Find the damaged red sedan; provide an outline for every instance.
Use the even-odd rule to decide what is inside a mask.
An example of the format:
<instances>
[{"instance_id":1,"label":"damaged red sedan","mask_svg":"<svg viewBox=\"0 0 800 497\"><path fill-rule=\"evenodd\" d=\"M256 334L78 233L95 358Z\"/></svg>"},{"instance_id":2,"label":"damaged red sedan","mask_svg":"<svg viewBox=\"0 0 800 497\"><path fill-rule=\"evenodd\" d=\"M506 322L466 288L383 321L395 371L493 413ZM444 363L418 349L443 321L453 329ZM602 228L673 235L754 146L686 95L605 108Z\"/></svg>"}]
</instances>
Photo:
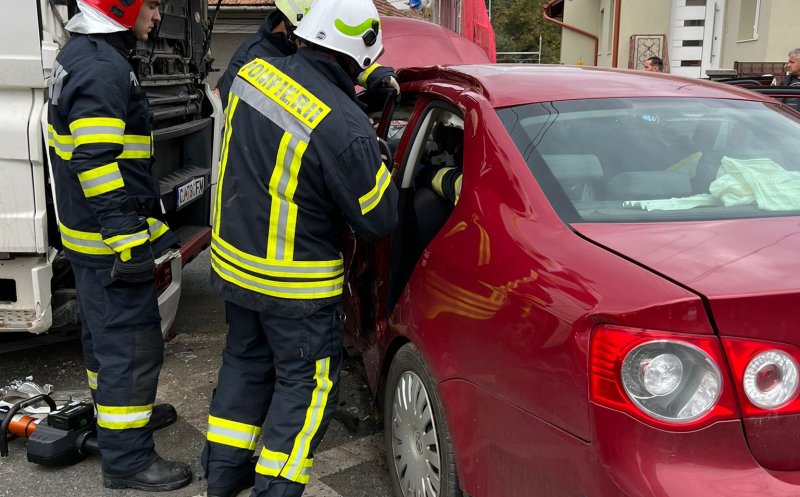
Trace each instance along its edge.
<instances>
[{"instance_id":1,"label":"damaged red sedan","mask_svg":"<svg viewBox=\"0 0 800 497\"><path fill-rule=\"evenodd\" d=\"M402 101L372 104L372 115L393 156L393 176L401 192L399 229L390 237L373 244L354 243L347 272L346 325L349 351L362 356L369 382L384 416L388 467L396 496L529 497L533 496L754 497L800 495L800 399L798 395L800 352L800 120L779 103L738 88L660 75L590 68L474 65L401 70ZM455 202L441 196L443 170L460 172Z\"/></svg>"}]
</instances>

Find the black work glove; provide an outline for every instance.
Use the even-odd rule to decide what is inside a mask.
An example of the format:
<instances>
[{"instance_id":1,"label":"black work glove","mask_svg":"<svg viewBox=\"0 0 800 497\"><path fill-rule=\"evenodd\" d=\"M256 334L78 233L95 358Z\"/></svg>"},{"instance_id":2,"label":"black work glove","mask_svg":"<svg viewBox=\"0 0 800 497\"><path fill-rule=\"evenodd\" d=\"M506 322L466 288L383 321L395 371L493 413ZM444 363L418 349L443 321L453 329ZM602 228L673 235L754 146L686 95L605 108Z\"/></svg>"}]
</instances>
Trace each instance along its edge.
<instances>
[{"instance_id":1,"label":"black work glove","mask_svg":"<svg viewBox=\"0 0 800 497\"><path fill-rule=\"evenodd\" d=\"M359 84L364 87L367 91L372 91L384 89L394 90L398 99L400 92L399 82L394 69L389 66L379 66L373 69L372 66L359 75ZM365 78L363 74L368 73Z\"/></svg>"},{"instance_id":2,"label":"black work glove","mask_svg":"<svg viewBox=\"0 0 800 497\"><path fill-rule=\"evenodd\" d=\"M133 247L117 252L111 274L112 281L133 284L144 283L154 280L155 276L155 265L153 253L149 240L143 240L145 242ZM143 233L149 235L149 229L148 224L144 218L140 218L140 223L135 229L131 231L131 234L139 234ZM113 249L113 242L107 242L107 244L111 244ZM105 240L113 240L117 236Z\"/></svg>"},{"instance_id":3,"label":"black work glove","mask_svg":"<svg viewBox=\"0 0 800 497\"><path fill-rule=\"evenodd\" d=\"M112 281L133 284L145 283L154 280L155 276L155 263L151 247L149 241L141 245L131 249L131 258L126 261L122 260L122 254L117 254L111 273Z\"/></svg>"}]
</instances>

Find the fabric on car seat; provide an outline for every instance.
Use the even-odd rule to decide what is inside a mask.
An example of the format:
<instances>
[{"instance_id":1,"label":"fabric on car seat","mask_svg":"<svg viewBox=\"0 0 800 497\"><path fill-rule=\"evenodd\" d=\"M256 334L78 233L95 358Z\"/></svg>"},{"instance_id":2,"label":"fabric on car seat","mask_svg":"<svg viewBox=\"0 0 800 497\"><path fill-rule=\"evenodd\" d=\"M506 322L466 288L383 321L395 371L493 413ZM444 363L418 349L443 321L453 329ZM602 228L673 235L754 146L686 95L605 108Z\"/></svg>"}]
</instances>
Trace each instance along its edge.
<instances>
[{"instance_id":1,"label":"fabric on car seat","mask_svg":"<svg viewBox=\"0 0 800 497\"><path fill-rule=\"evenodd\" d=\"M413 205L417 221L416 238L414 245L413 261L416 261L441 228L445 223L452 212L454 206L452 204L429 188L424 187L417 190L414 196Z\"/></svg>"}]
</instances>

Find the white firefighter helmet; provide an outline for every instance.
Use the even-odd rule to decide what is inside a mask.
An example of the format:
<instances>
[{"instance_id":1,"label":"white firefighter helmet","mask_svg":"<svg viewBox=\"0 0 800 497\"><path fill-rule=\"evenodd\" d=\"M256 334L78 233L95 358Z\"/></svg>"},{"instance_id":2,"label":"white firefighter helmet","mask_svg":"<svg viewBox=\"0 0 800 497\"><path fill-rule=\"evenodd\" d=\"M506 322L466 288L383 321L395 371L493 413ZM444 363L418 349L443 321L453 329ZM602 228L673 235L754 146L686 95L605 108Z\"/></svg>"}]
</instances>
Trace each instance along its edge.
<instances>
[{"instance_id":1,"label":"white firefighter helmet","mask_svg":"<svg viewBox=\"0 0 800 497\"><path fill-rule=\"evenodd\" d=\"M378 12L372 0L315 0L307 14L302 19L294 33L298 37L311 43L349 56L355 60L361 69L365 69L374 63L383 52L382 37Z\"/></svg>"},{"instance_id":2,"label":"white firefighter helmet","mask_svg":"<svg viewBox=\"0 0 800 497\"><path fill-rule=\"evenodd\" d=\"M288 20L292 25L296 27L302 18L309 10L312 0L275 0L276 7Z\"/></svg>"}]
</instances>

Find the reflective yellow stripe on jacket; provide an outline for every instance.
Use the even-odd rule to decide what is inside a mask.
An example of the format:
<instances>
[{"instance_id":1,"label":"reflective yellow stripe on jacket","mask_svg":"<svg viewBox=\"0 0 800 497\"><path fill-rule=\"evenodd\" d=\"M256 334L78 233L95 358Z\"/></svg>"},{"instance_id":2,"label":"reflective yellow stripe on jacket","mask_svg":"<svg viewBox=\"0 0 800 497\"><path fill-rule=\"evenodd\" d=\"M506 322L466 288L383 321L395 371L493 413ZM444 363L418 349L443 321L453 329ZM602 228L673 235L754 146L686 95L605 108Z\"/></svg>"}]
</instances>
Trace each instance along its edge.
<instances>
[{"instance_id":1,"label":"reflective yellow stripe on jacket","mask_svg":"<svg viewBox=\"0 0 800 497\"><path fill-rule=\"evenodd\" d=\"M102 234L94 232L87 232L71 229L60 223L59 228L63 246L75 252L90 255L115 255L115 250L106 243L111 241L121 252L141 244L148 239L152 242L164 235L169 229L165 223L154 218L147 218L149 230L129 235L122 235L104 240Z\"/></svg>"},{"instance_id":2,"label":"reflective yellow stripe on jacket","mask_svg":"<svg viewBox=\"0 0 800 497\"><path fill-rule=\"evenodd\" d=\"M303 157L315 128L332 110L310 92L266 61L256 59L242 67L231 88L231 99L226 111L226 125L215 206L211 261L212 267L217 275L232 284L261 294L282 298L301 299L325 298L340 295L343 287L343 262L341 258L328 261L294 261L298 208L294 200ZM244 102L251 108L271 120L284 131L279 144L274 166L268 185L270 196L269 218L263 255L254 255L238 249L233 241L222 240L220 227L226 216L222 209L233 118L240 102Z\"/></svg>"},{"instance_id":3,"label":"reflective yellow stripe on jacket","mask_svg":"<svg viewBox=\"0 0 800 497\"><path fill-rule=\"evenodd\" d=\"M152 147L152 141L151 136L127 134L123 134L122 139L123 151L115 158L120 159L145 159L151 157ZM61 135L56 132L52 125L48 125L48 146L52 147L57 156L64 160L71 160L76 144L72 135ZM116 144L120 143L116 138L111 143Z\"/></svg>"},{"instance_id":4,"label":"reflective yellow stripe on jacket","mask_svg":"<svg viewBox=\"0 0 800 497\"><path fill-rule=\"evenodd\" d=\"M214 270L220 277L233 284L261 294L283 298L303 299L322 298L340 295L343 287L343 259L328 261L281 261L253 256L237 249L214 232L212 239L211 265Z\"/></svg>"}]
</instances>

